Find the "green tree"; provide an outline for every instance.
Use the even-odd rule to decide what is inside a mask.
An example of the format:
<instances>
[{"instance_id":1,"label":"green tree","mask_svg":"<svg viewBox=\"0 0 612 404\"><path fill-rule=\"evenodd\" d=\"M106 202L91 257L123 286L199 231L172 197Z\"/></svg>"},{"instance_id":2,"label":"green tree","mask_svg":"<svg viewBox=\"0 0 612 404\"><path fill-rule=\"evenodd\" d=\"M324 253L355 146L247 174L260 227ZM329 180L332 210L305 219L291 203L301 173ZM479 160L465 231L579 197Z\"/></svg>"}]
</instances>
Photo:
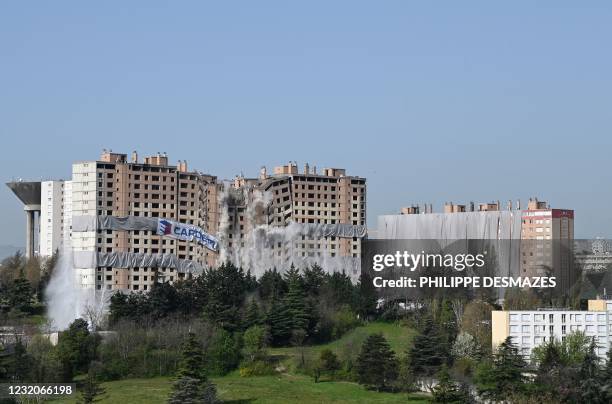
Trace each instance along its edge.
<instances>
[{"instance_id":1,"label":"green tree","mask_svg":"<svg viewBox=\"0 0 612 404\"><path fill-rule=\"evenodd\" d=\"M29 281L25 277L23 271L20 271L19 277L13 280L12 284L8 292L7 302L10 308L24 313L31 312L33 303L34 294Z\"/></svg>"},{"instance_id":2,"label":"green tree","mask_svg":"<svg viewBox=\"0 0 612 404\"><path fill-rule=\"evenodd\" d=\"M445 364L441 369L437 376L438 382L432 391L432 403L449 404L466 404L474 401L468 390L459 386L451 378L447 367Z\"/></svg>"},{"instance_id":3,"label":"green tree","mask_svg":"<svg viewBox=\"0 0 612 404\"><path fill-rule=\"evenodd\" d=\"M78 404L90 404L95 403L100 401L104 398L105 390L101 385L98 380L97 376L97 372L94 370L94 366L90 366L87 376L84 381L83 386L81 392L81 397Z\"/></svg>"},{"instance_id":4,"label":"green tree","mask_svg":"<svg viewBox=\"0 0 612 404\"><path fill-rule=\"evenodd\" d=\"M260 325L255 325L245 330L243 337L243 349L244 355L248 361L252 362L258 359L265 357L265 351L267 340L267 336L266 329Z\"/></svg>"},{"instance_id":5,"label":"green tree","mask_svg":"<svg viewBox=\"0 0 612 404\"><path fill-rule=\"evenodd\" d=\"M271 301L282 298L282 296L286 293L288 285L281 275L276 269L266 271L260 278L259 281L259 287L258 291L261 298L265 301Z\"/></svg>"},{"instance_id":6,"label":"green tree","mask_svg":"<svg viewBox=\"0 0 612 404\"><path fill-rule=\"evenodd\" d=\"M310 267L305 269L303 275L303 280L304 290L307 295L315 296L318 295L322 286L325 281L325 272L319 265L315 264Z\"/></svg>"},{"instance_id":7,"label":"green tree","mask_svg":"<svg viewBox=\"0 0 612 404\"><path fill-rule=\"evenodd\" d=\"M206 355L209 364L208 368L213 375L224 375L238 367L240 360L240 352L241 350L239 334L237 333L233 334L223 329L216 330L208 347Z\"/></svg>"},{"instance_id":8,"label":"green tree","mask_svg":"<svg viewBox=\"0 0 612 404\"><path fill-rule=\"evenodd\" d=\"M494 355L492 363L485 362L477 369L476 376L476 385L479 392L484 398L496 401L501 401L509 397L521 394L525 391L526 383L526 378L524 375L527 365L517 348L512 342L511 337L508 337L498 348Z\"/></svg>"},{"instance_id":9,"label":"green tree","mask_svg":"<svg viewBox=\"0 0 612 404\"><path fill-rule=\"evenodd\" d=\"M372 334L367 338L362 347L359 355L357 359L357 370L359 383L367 387L381 391L387 389L394 382L398 375L398 362L388 343L382 334Z\"/></svg>"},{"instance_id":10,"label":"green tree","mask_svg":"<svg viewBox=\"0 0 612 404\"><path fill-rule=\"evenodd\" d=\"M322 372L327 372L331 373L332 377L334 376L335 372L341 369L341 364L336 354L332 350L328 349L323 349L320 354L319 359L319 367Z\"/></svg>"},{"instance_id":11,"label":"green tree","mask_svg":"<svg viewBox=\"0 0 612 404\"><path fill-rule=\"evenodd\" d=\"M607 356L606 364L601 373L602 384L603 384L602 388L606 396L605 396L608 402L612 402L612 349L608 349Z\"/></svg>"},{"instance_id":12,"label":"green tree","mask_svg":"<svg viewBox=\"0 0 612 404\"><path fill-rule=\"evenodd\" d=\"M602 384L600 364L599 363L600 360L596 353L597 345L594 339L592 339L586 354L579 373L580 383L580 397L583 402L591 404L603 404L607 403L606 394L604 387Z\"/></svg>"},{"instance_id":13,"label":"green tree","mask_svg":"<svg viewBox=\"0 0 612 404\"><path fill-rule=\"evenodd\" d=\"M199 380L206 380L207 376L206 372L203 349L195 334L190 332L187 337L181 348L181 357L178 370L178 378L187 377Z\"/></svg>"},{"instance_id":14,"label":"green tree","mask_svg":"<svg viewBox=\"0 0 612 404\"><path fill-rule=\"evenodd\" d=\"M266 324L269 326L271 341L273 345L277 346L286 344L290 339L293 328L293 321L286 305L281 301L275 298L274 297L269 311L266 317Z\"/></svg>"},{"instance_id":15,"label":"green tree","mask_svg":"<svg viewBox=\"0 0 612 404\"><path fill-rule=\"evenodd\" d=\"M216 389L215 385L209 382L202 383L200 380L188 377L180 377L173 385L173 390L168 400L168 404L211 404L218 403Z\"/></svg>"},{"instance_id":16,"label":"green tree","mask_svg":"<svg viewBox=\"0 0 612 404\"><path fill-rule=\"evenodd\" d=\"M181 358L177 374L178 378L173 385L173 389L168 400L168 404L209 404L217 402L216 389L214 385L209 381L207 376L203 349L195 334L190 332L182 346L181 353Z\"/></svg>"},{"instance_id":17,"label":"green tree","mask_svg":"<svg viewBox=\"0 0 612 404\"><path fill-rule=\"evenodd\" d=\"M445 339L440 333L438 327L434 322L432 318L428 316L425 320L421 331L415 336L413 345L409 352L410 364L413 374L426 377L435 375L439 370L443 364L447 363L449 355Z\"/></svg>"},{"instance_id":18,"label":"green tree","mask_svg":"<svg viewBox=\"0 0 612 404\"><path fill-rule=\"evenodd\" d=\"M62 365L63 381L71 381L74 374L78 372L83 372L87 371L89 363L95 358L98 341L98 337L89 333L87 321L81 319L77 319L71 324L68 329L60 334L58 344L58 355Z\"/></svg>"},{"instance_id":19,"label":"green tree","mask_svg":"<svg viewBox=\"0 0 612 404\"><path fill-rule=\"evenodd\" d=\"M291 331L301 330L306 331L310 320L309 309L307 305L303 288L303 280L297 269L292 265L286 275L288 290L284 298L284 304L287 309L287 313L291 320Z\"/></svg>"},{"instance_id":20,"label":"green tree","mask_svg":"<svg viewBox=\"0 0 612 404\"><path fill-rule=\"evenodd\" d=\"M251 299L244 313L243 320L243 326L245 330L253 326L262 324L263 316L260 308L255 299Z\"/></svg>"},{"instance_id":21,"label":"green tree","mask_svg":"<svg viewBox=\"0 0 612 404\"><path fill-rule=\"evenodd\" d=\"M375 287L374 288L372 277L365 271L362 272L358 286L355 290L357 294L357 305L356 309L362 318L366 320L375 315L378 301L378 293Z\"/></svg>"},{"instance_id":22,"label":"green tree","mask_svg":"<svg viewBox=\"0 0 612 404\"><path fill-rule=\"evenodd\" d=\"M13 348L13 351L4 359L4 366L8 379L13 382L21 382L28 381L33 364L32 358L28 353L25 346L19 338Z\"/></svg>"}]
</instances>

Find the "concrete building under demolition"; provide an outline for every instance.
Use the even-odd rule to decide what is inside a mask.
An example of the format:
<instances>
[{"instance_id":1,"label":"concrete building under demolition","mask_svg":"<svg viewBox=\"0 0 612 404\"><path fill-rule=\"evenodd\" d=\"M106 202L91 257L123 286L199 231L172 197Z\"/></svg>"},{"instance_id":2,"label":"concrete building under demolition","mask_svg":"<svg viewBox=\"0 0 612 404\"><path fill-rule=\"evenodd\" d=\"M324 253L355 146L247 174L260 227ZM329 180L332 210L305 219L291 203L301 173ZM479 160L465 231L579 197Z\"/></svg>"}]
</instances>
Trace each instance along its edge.
<instances>
[{"instance_id":1,"label":"concrete building under demolition","mask_svg":"<svg viewBox=\"0 0 612 404\"><path fill-rule=\"evenodd\" d=\"M148 291L156 281L174 281L200 274L206 267L214 267L221 262L231 261L257 274L274 267L283 270L292 263L299 267L316 263L331 271L345 270L357 278L361 238L366 236L366 178L350 176L342 169L323 169L320 173L306 165L302 173L298 172L296 162L276 168L270 176L263 167L258 178L238 176L232 181L221 181L215 176L188 169L186 160L172 166L165 153L147 157L140 161L135 151L130 155L104 150L99 160L73 163L71 180L7 184L25 204L28 221L28 255L35 255L35 213L39 212L39 256L49 256L59 249L71 257L78 283L85 289Z\"/></svg>"}]
</instances>

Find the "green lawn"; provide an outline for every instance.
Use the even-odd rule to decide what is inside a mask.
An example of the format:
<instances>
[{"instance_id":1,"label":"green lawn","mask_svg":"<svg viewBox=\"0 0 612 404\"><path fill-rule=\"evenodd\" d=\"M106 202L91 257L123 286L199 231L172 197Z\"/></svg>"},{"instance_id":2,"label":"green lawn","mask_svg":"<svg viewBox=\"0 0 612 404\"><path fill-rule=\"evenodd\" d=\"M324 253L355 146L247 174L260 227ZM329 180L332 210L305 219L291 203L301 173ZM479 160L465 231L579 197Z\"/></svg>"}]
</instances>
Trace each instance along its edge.
<instances>
[{"instance_id":1,"label":"green lawn","mask_svg":"<svg viewBox=\"0 0 612 404\"><path fill-rule=\"evenodd\" d=\"M373 322L356 328L352 330L339 339L327 344L312 346L305 349L306 355L314 358L318 357L320 351L327 348L332 350L341 357L349 352L358 353L364 341L370 334L379 333L383 334L392 348L398 356L403 356L406 350L411 346L415 331L408 327L402 326L396 323L391 323ZM281 356L291 357L298 354L297 348L271 348L267 352L274 356Z\"/></svg>"},{"instance_id":2,"label":"green lawn","mask_svg":"<svg viewBox=\"0 0 612 404\"><path fill-rule=\"evenodd\" d=\"M286 374L280 375L245 378L239 377L236 373L212 380L217 386L220 399L227 403L286 403L299 402L303 404L316 403L427 403L426 396L417 394L394 393L379 393L366 390L358 384L346 382L328 382L314 383L310 377ZM131 379L105 383L106 397L99 403L146 404L165 403L169 394L172 382L170 378L154 378L150 379ZM76 403L76 396L69 400L54 400L53 403Z\"/></svg>"}]
</instances>

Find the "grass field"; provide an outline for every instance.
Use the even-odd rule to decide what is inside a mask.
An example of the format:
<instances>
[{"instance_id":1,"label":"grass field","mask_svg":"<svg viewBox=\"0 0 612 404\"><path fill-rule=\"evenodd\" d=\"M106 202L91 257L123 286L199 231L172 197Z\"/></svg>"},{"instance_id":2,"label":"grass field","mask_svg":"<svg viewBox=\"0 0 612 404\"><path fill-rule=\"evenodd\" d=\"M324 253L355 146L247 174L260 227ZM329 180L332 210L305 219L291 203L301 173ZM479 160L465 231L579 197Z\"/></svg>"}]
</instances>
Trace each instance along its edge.
<instances>
[{"instance_id":1,"label":"grass field","mask_svg":"<svg viewBox=\"0 0 612 404\"><path fill-rule=\"evenodd\" d=\"M223 377L213 378L220 398L227 403L288 403L299 402L303 404L317 403L427 403L427 397L419 394L391 393L379 393L367 390L355 383L338 381L314 383L311 377L299 374L294 374L289 371L281 374L246 378L240 377L237 372ZM411 344L414 336L414 330L396 324L384 323L372 323L356 328L335 342L305 348L306 355L313 358L318 356L321 349L330 348L341 356L348 351L358 353L362 343L371 333L383 333L396 353L401 356ZM105 383L106 397L101 403L143 404L165 403L172 386L172 380L168 378L154 378L150 379L130 379ZM285 363L289 364L298 353L297 348L274 348L269 350L269 354L278 357ZM76 403L76 396L70 400L55 400L54 403Z\"/></svg>"},{"instance_id":2,"label":"grass field","mask_svg":"<svg viewBox=\"0 0 612 404\"><path fill-rule=\"evenodd\" d=\"M323 349L330 349L341 357L349 351L353 353L358 353L364 341L370 334L379 333L383 334L392 348L398 356L403 356L406 350L411 347L415 332L413 329L394 323L389 323L375 322L355 328L336 341L331 342L327 344L313 346L305 348L306 355L312 358L316 358ZM292 357L298 354L298 349L289 347L290 348L272 348L268 350L268 354L279 357Z\"/></svg>"},{"instance_id":3,"label":"grass field","mask_svg":"<svg viewBox=\"0 0 612 404\"><path fill-rule=\"evenodd\" d=\"M299 402L303 404L312 403L427 403L426 396L417 394L393 393L379 393L366 390L358 384L345 382L330 382L314 383L310 377L284 374L284 375L243 378L234 373L224 377L212 379L217 387L219 397L226 403L288 403ZM171 388L172 380L168 378L154 378L150 379L131 379L105 383L106 397L99 403L146 404L165 403ZM57 404L72 404L76 402L76 396L69 400L53 400Z\"/></svg>"}]
</instances>

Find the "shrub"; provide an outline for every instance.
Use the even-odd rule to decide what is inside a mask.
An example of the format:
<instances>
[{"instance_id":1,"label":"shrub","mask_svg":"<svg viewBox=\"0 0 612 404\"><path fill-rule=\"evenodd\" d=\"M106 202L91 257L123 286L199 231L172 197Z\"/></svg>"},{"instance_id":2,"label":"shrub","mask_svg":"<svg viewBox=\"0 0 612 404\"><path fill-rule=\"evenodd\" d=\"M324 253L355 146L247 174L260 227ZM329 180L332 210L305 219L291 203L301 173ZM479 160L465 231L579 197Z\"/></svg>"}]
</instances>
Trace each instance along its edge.
<instances>
[{"instance_id":1,"label":"shrub","mask_svg":"<svg viewBox=\"0 0 612 404\"><path fill-rule=\"evenodd\" d=\"M261 360L258 360L242 365L239 370L240 377L247 377L260 376L271 375L275 373L274 368L272 364L266 361Z\"/></svg>"}]
</instances>

